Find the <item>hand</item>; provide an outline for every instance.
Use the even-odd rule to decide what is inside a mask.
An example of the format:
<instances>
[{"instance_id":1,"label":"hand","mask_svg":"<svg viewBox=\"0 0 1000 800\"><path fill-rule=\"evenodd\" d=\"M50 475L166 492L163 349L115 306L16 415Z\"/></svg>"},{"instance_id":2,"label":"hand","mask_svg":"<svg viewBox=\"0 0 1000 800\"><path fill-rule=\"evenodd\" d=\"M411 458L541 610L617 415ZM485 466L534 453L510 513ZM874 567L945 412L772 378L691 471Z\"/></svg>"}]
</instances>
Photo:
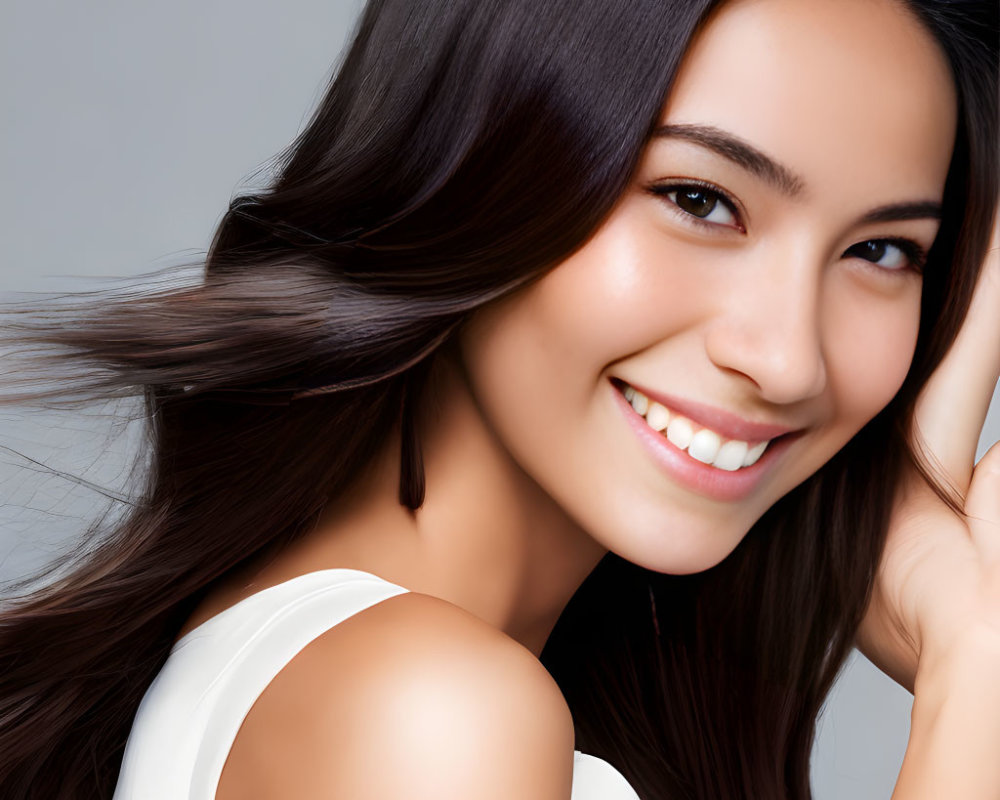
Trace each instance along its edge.
<instances>
[{"instance_id":1,"label":"hand","mask_svg":"<svg viewBox=\"0 0 1000 800\"><path fill-rule=\"evenodd\" d=\"M950 653L985 647L1000 656L1000 442L994 444L976 465L975 452L994 388L1000 376L1000 227L995 216L992 239L968 315L955 342L920 394L915 409L916 446L963 496L966 518L957 515L937 497L916 470L909 466L894 501L886 545L878 571L874 592L856 641L859 648L875 665L913 692L919 663L921 671L934 670Z\"/></svg>"}]
</instances>

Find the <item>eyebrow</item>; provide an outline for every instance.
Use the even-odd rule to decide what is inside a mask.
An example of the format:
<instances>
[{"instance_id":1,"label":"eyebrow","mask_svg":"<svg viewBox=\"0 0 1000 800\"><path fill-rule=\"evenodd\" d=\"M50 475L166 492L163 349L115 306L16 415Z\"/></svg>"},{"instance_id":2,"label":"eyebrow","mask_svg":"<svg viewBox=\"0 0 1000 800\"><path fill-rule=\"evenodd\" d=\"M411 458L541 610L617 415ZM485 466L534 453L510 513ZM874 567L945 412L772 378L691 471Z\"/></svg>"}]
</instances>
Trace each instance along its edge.
<instances>
[{"instance_id":1,"label":"eyebrow","mask_svg":"<svg viewBox=\"0 0 1000 800\"><path fill-rule=\"evenodd\" d=\"M802 177L744 140L715 126L696 124L668 124L657 127L653 132L654 138L678 138L693 142L715 152L775 187L790 197L800 196L804 192L805 182ZM874 209L866 213L858 220L858 224L900 221L929 218L940 219L942 215L941 203L933 201L918 201L888 204Z\"/></svg>"},{"instance_id":2,"label":"eyebrow","mask_svg":"<svg viewBox=\"0 0 1000 800\"><path fill-rule=\"evenodd\" d=\"M934 219L942 219L942 207L940 203L932 201L921 201L890 204L876 208L866 213L859 219L859 223L873 223L893 221L902 221L927 218Z\"/></svg>"},{"instance_id":3,"label":"eyebrow","mask_svg":"<svg viewBox=\"0 0 1000 800\"><path fill-rule=\"evenodd\" d=\"M771 184L790 197L794 197L803 193L805 184L804 180L791 170L740 138L713 126L694 124L668 124L656 128L652 135L657 138L678 138L694 142L715 152L733 162L747 171Z\"/></svg>"}]
</instances>

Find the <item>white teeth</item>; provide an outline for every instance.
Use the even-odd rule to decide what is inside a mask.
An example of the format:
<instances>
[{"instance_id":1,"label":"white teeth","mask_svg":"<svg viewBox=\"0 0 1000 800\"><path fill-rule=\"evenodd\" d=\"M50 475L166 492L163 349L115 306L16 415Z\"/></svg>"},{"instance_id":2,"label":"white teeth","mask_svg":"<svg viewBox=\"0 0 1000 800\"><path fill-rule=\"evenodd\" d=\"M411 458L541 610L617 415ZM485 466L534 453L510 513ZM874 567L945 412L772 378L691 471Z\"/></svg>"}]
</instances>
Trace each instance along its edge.
<instances>
[{"instance_id":1,"label":"white teeth","mask_svg":"<svg viewBox=\"0 0 1000 800\"><path fill-rule=\"evenodd\" d=\"M647 424L656 431L662 431L667 428L671 417L670 412L662 405L654 401L650 403L649 407L645 415Z\"/></svg>"},{"instance_id":2,"label":"white teeth","mask_svg":"<svg viewBox=\"0 0 1000 800\"><path fill-rule=\"evenodd\" d=\"M755 463L761 456L770 442L770 439L757 444L751 448L749 448L747 453L742 462L742 466L749 466Z\"/></svg>"},{"instance_id":3,"label":"white teeth","mask_svg":"<svg viewBox=\"0 0 1000 800\"><path fill-rule=\"evenodd\" d=\"M713 462L721 447L722 441L719 435L707 429L702 429L694 435L688 447L687 451L690 456L704 463L709 464Z\"/></svg>"},{"instance_id":4,"label":"white teeth","mask_svg":"<svg viewBox=\"0 0 1000 800\"><path fill-rule=\"evenodd\" d=\"M674 416L670 421L667 430L667 437L669 441L682 450L687 448L690 444L694 435L693 424L685 418L680 416Z\"/></svg>"},{"instance_id":5,"label":"white teeth","mask_svg":"<svg viewBox=\"0 0 1000 800\"><path fill-rule=\"evenodd\" d=\"M631 400L631 405L638 414L643 415L647 413L649 402L647 397L639 392L635 392Z\"/></svg>"},{"instance_id":6,"label":"white teeth","mask_svg":"<svg viewBox=\"0 0 1000 800\"><path fill-rule=\"evenodd\" d=\"M735 471L742 467L745 458L748 451L748 446L746 442L738 440L731 440L724 443L720 448L718 453L712 463L716 467L728 471Z\"/></svg>"},{"instance_id":7,"label":"white teeth","mask_svg":"<svg viewBox=\"0 0 1000 800\"><path fill-rule=\"evenodd\" d=\"M627 384L624 389L624 395L636 412L644 417L648 426L659 432L665 432L666 438L678 448L687 451L692 458L726 471L733 471L753 465L761 456L769 445L770 439L751 446L747 441L723 439L719 434L706 428L696 429L695 423L685 417L674 414L661 404L651 400Z\"/></svg>"}]
</instances>

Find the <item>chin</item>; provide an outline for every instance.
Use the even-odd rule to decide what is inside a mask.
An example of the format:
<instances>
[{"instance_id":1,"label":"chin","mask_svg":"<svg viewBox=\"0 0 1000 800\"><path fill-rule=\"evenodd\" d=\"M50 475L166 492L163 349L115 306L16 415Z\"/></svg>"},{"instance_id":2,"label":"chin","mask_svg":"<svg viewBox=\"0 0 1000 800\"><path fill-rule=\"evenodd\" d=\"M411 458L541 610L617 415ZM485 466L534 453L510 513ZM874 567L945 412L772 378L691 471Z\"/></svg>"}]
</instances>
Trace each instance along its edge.
<instances>
[{"instance_id":1,"label":"chin","mask_svg":"<svg viewBox=\"0 0 1000 800\"><path fill-rule=\"evenodd\" d=\"M671 533L669 541L665 541L662 534L654 538L659 540L657 544L650 541L636 544L635 548L615 549L616 554L625 559L646 569L665 574L684 575L702 572L715 567L733 552L746 533L734 538L729 536L721 539L717 533L693 531L685 534Z\"/></svg>"}]
</instances>

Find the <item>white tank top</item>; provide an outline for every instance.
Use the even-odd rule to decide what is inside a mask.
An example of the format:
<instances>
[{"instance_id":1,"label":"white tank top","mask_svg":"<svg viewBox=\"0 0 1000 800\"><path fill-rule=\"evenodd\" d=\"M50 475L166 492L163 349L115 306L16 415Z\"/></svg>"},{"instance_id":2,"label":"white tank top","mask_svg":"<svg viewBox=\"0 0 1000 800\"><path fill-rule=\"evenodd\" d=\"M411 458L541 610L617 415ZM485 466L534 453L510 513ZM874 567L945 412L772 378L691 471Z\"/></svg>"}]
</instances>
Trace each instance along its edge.
<instances>
[{"instance_id":1,"label":"white tank top","mask_svg":"<svg viewBox=\"0 0 1000 800\"><path fill-rule=\"evenodd\" d=\"M213 800L226 758L244 719L260 694L287 663L313 640L343 620L386 599L409 590L366 572L350 569L331 569L308 573L257 592L202 623L176 642L163 666L147 690L134 718L113 800ZM620 773L602 759L575 751L571 800L640 800Z\"/></svg>"}]
</instances>

